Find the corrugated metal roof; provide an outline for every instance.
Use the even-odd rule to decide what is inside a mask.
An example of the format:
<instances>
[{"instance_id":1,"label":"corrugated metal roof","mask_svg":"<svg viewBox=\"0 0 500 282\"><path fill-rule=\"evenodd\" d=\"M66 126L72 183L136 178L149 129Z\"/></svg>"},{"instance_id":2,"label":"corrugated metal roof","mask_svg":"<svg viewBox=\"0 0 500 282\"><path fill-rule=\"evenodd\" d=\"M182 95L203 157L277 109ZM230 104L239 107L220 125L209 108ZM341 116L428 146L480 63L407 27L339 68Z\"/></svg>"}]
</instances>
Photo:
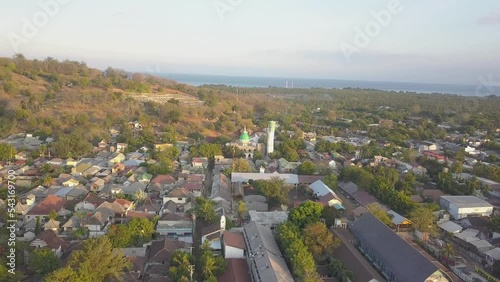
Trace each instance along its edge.
<instances>
[{"instance_id":1,"label":"corrugated metal roof","mask_svg":"<svg viewBox=\"0 0 500 282\"><path fill-rule=\"evenodd\" d=\"M384 224L370 213L366 213L353 223L352 230L355 237L365 246L369 249L370 254L376 257L396 278L395 280L409 282L423 282L434 273L439 270L435 265L411 246Z\"/></svg>"}]
</instances>

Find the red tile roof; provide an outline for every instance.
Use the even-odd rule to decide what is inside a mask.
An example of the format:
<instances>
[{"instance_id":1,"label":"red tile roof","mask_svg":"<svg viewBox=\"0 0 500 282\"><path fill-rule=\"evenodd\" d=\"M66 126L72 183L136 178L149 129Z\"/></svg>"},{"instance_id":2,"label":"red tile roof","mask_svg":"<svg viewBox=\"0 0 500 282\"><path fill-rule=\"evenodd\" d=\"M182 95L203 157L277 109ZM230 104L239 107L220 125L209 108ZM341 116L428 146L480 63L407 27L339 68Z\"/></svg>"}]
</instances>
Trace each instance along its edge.
<instances>
[{"instance_id":1,"label":"red tile roof","mask_svg":"<svg viewBox=\"0 0 500 282\"><path fill-rule=\"evenodd\" d=\"M159 175L157 176L150 181L153 183L168 184L172 184L176 182L177 180L171 175Z\"/></svg>"},{"instance_id":2,"label":"red tile roof","mask_svg":"<svg viewBox=\"0 0 500 282\"><path fill-rule=\"evenodd\" d=\"M125 208L127 208L131 206L132 204L133 203L129 201L124 199L115 199L114 203L115 203L119 204Z\"/></svg>"},{"instance_id":3,"label":"red tile roof","mask_svg":"<svg viewBox=\"0 0 500 282\"><path fill-rule=\"evenodd\" d=\"M142 218L150 220L152 220L154 217L156 215L151 213L139 211L128 211L126 216L131 219L132 218Z\"/></svg>"},{"instance_id":4,"label":"red tile roof","mask_svg":"<svg viewBox=\"0 0 500 282\"><path fill-rule=\"evenodd\" d=\"M189 182L200 182L204 180L205 177L206 176L202 175L191 174L187 176L186 179Z\"/></svg>"},{"instance_id":5,"label":"red tile roof","mask_svg":"<svg viewBox=\"0 0 500 282\"><path fill-rule=\"evenodd\" d=\"M324 176L316 175L298 175L298 180L300 184L311 184L318 180L323 180L324 178Z\"/></svg>"},{"instance_id":6,"label":"red tile roof","mask_svg":"<svg viewBox=\"0 0 500 282\"><path fill-rule=\"evenodd\" d=\"M37 238L43 241L47 244L47 246L53 249L57 249L62 246L62 250L65 250L68 245L68 243L64 240L57 236L57 235L53 230L49 229L45 230L38 235Z\"/></svg>"},{"instance_id":7,"label":"red tile roof","mask_svg":"<svg viewBox=\"0 0 500 282\"><path fill-rule=\"evenodd\" d=\"M245 259L227 259L227 264L226 269L223 275L218 278L218 282L232 282L236 281L241 282L250 282L252 281L249 273L249 269Z\"/></svg>"},{"instance_id":8,"label":"red tile roof","mask_svg":"<svg viewBox=\"0 0 500 282\"><path fill-rule=\"evenodd\" d=\"M66 204L66 200L53 195L48 195L47 197L31 210L26 214L29 215L47 215L53 210L57 212L61 210L65 205Z\"/></svg>"},{"instance_id":9,"label":"red tile roof","mask_svg":"<svg viewBox=\"0 0 500 282\"><path fill-rule=\"evenodd\" d=\"M244 239L243 234L239 232L227 232L227 231L223 233L223 240L225 245L241 249L246 249L246 247Z\"/></svg>"},{"instance_id":10,"label":"red tile roof","mask_svg":"<svg viewBox=\"0 0 500 282\"><path fill-rule=\"evenodd\" d=\"M203 186L201 182L189 182L184 184L180 187L182 188L190 190L200 190L204 187Z\"/></svg>"}]
</instances>

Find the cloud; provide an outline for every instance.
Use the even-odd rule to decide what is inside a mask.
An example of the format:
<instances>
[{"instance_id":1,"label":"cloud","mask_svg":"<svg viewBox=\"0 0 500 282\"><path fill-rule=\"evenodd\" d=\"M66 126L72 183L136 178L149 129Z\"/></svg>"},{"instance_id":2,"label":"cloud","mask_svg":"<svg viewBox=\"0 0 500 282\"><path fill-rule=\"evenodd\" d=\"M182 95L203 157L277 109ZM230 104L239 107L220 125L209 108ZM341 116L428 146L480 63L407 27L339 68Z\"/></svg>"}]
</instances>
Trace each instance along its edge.
<instances>
[{"instance_id":1,"label":"cloud","mask_svg":"<svg viewBox=\"0 0 500 282\"><path fill-rule=\"evenodd\" d=\"M496 11L487 16L482 17L477 19L478 24L483 25L489 25L496 24L500 24L500 11Z\"/></svg>"}]
</instances>

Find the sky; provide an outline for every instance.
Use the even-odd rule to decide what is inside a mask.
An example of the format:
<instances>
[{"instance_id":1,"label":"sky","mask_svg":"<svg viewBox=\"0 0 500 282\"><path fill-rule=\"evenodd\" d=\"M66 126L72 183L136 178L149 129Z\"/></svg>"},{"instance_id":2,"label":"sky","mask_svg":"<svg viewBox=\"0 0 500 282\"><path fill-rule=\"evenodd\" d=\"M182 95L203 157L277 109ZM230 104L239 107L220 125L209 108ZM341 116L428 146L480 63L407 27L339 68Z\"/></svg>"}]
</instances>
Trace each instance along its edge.
<instances>
[{"instance_id":1,"label":"sky","mask_svg":"<svg viewBox=\"0 0 500 282\"><path fill-rule=\"evenodd\" d=\"M61 60L67 59L87 62L88 66L103 69L109 66L137 72L181 73L270 77L322 78L331 79L424 82L458 84L476 84L479 77L493 76L500 80L500 0L471 1L461 0L375 0L355 1L285 0L135 0L41 0L35 1L1 0L0 5L0 56L9 57L19 52L31 59L43 59L49 56Z\"/></svg>"}]
</instances>

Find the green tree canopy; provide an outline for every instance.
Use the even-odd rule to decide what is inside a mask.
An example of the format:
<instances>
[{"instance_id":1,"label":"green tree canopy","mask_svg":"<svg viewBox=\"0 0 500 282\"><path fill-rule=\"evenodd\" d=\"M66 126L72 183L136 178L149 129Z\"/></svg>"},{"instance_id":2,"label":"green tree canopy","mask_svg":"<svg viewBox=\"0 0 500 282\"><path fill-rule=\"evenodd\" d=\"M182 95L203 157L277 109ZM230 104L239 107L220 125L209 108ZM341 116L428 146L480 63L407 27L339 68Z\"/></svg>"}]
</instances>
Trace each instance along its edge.
<instances>
[{"instance_id":1,"label":"green tree canopy","mask_svg":"<svg viewBox=\"0 0 500 282\"><path fill-rule=\"evenodd\" d=\"M87 141L76 133L70 134L63 134L59 136L57 140L53 143L53 147L57 155L62 158L67 158L71 157L75 158L79 158L88 154L92 151L93 147L91 143Z\"/></svg>"},{"instance_id":2,"label":"green tree canopy","mask_svg":"<svg viewBox=\"0 0 500 282\"><path fill-rule=\"evenodd\" d=\"M318 221L318 222L308 224L304 229L303 233L304 239L305 244L316 260L321 261L326 260L329 255L331 255L334 249L339 247L341 243L340 239L333 236L333 233L328 230L326 226L323 222Z\"/></svg>"},{"instance_id":3,"label":"green tree canopy","mask_svg":"<svg viewBox=\"0 0 500 282\"><path fill-rule=\"evenodd\" d=\"M29 258L29 268L37 274L42 276L46 275L60 267L60 260L51 249L47 248L43 248L37 249L30 253Z\"/></svg>"},{"instance_id":4,"label":"green tree canopy","mask_svg":"<svg viewBox=\"0 0 500 282\"><path fill-rule=\"evenodd\" d=\"M299 206L290 210L289 215L289 220L293 223L302 228L311 223L318 222L322 214L323 208L324 207L320 204L309 200L304 202Z\"/></svg>"},{"instance_id":5,"label":"green tree canopy","mask_svg":"<svg viewBox=\"0 0 500 282\"><path fill-rule=\"evenodd\" d=\"M257 191L262 195L268 198L268 200L274 203L283 204L287 203L288 199L288 193L291 188L287 185L285 185L285 180L280 178L276 176L272 176L269 180L258 180L253 183Z\"/></svg>"},{"instance_id":6,"label":"green tree canopy","mask_svg":"<svg viewBox=\"0 0 500 282\"><path fill-rule=\"evenodd\" d=\"M125 225L112 225L108 230L107 235L111 243L114 248L123 248L137 246L135 247L141 246L145 243L152 241L152 236L155 232L154 223L149 220L145 218L134 218Z\"/></svg>"},{"instance_id":7,"label":"green tree canopy","mask_svg":"<svg viewBox=\"0 0 500 282\"><path fill-rule=\"evenodd\" d=\"M367 208L370 213L371 213L385 224L389 226L392 226L392 220L388 213L377 203L373 203L368 205L367 204Z\"/></svg>"},{"instance_id":8,"label":"green tree canopy","mask_svg":"<svg viewBox=\"0 0 500 282\"><path fill-rule=\"evenodd\" d=\"M315 164L311 161L307 160L308 161L305 161L297 167L298 173L300 175L312 175L316 172L316 168Z\"/></svg>"},{"instance_id":9,"label":"green tree canopy","mask_svg":"<svg viewBox=\"0 0 500 282\"><path fill-rule=\"evenodd\" d=\"M189 253L178 250L173 254L170 266L168 270L168 275L170 279L175 282L190 281L191 277L191 267L193 260L193 256Z\"/></svg>"},{"instance_id":10,"label":"green tree canopy","mask_svg":"<svg viewBox=\"0 0 500 282\"><path fill-rule=\"evenodd\" d=\"M434 235L437 233L437 229L436 218L433 214L430 208L422 205L415 208L410 214L409 219L412 221L414 229Z\"/></svg>"},{"instance_id":11,"label":"green tree canopy","mask_svg":"<svg viewBox=\"0 0 500 282\"><path fill-rule=\"evenodd\" d=\"M233 172L253 172L254 170L251 166L249 162L246 159L240 158L236 159L233 159L233 163L232 166Z\"/></svg>"},{"instance_id":12,"label":"green tree canopy","mask_svg":"<svg viewBox=\"0 0 500 282\"><path fill-rule=\"evenodd\" d=\"M77 250L73 252L68 262L68 265L53 272L47 277L47 281L101 281L105 281L112 278L120 280L121 279L123 270L130 266L128 259L116 250L113 250L112 245L108 237L104 236L103 237L87 239L84 243L83 250Z\"/></svg>"},{"instance_id":13,"label":"green tree canopy","mask_svg":"<svg viewBox=\"0 0 500 282\"><path fill-rule=\"evenodd\" d=\"M195 200L193 211L197 218L201 218L202 219L207 223L213 222L216 218L215 206L215 202L207 198L203 197L196 197Z\"/></svg>"},{"instance_id":14,"label":"green tree canopy","mask_svg":"<svg viewBox=\"0 0 500 282\"><path fill-rule=\"evenodd\" d=\"M11 145L3 143L0 143L0 160L6 161L14 158L16 153L17 153L14 147Z\"/></svg>"}]
</instances>

